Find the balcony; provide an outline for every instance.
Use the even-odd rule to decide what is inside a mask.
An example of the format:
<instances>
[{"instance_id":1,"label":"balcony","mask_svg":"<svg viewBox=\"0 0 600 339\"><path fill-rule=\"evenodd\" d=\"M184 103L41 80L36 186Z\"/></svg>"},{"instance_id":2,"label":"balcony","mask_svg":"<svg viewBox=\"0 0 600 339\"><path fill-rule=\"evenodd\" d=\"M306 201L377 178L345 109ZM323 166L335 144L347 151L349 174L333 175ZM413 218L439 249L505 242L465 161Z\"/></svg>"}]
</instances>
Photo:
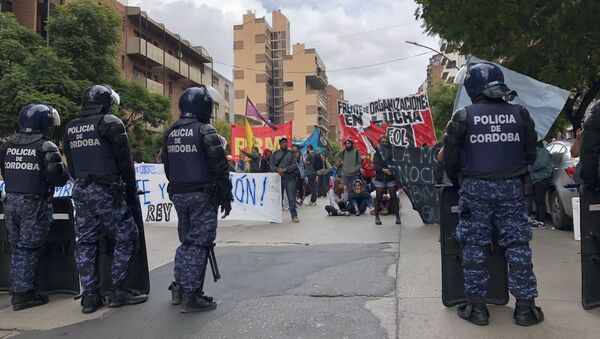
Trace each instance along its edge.
<instances>
[{"instance_id":1,"label":"balcony","mask_svg":"<svg viewBox=\"0 0 600 339\"><path fill-rule=\"evenodd\" d=\"M328 98L327 94L325 90L307 90L306 93L308 97L309 95L309 102L313 103L314 102L317 106L325 108L327 108L328 104Z\"/></svg>"},{"instance_id":2,"label":"balcony","mask_svg":"<svg viewBox=\"0 0 600 339\"><path fill-rule=\"evenodd\" d=\"M127 55L138 56L146 60L150 66L158 66L163 65L163 58L164 52L163 50L148 42L144 39L136 37L127 38Z\"/></svg>"},{"instance_id":3,"label":"balcony","mask_svg":"<svg viewBox=\"0 0 600 339\"><path fill-rule=\"evenodd\" d=\"M311 74L306 76L306 79L309 84L311 88L315 89L320 90L326 89L327 85L328 85L326 76L325 78L323 72L318 72L318 70L315 74Z\"/></svg>"},{"instance_id":4,"label":"balcony","mask_svg":"<svg viewBox=\"0 0 600 339\"><path fill-rule=\"evenodd\" d=\"M150 93L164 95L164 86L160 83L142 76L137 76L132 80L135 82L146 88Z\"/></svg>"}]
</instances>

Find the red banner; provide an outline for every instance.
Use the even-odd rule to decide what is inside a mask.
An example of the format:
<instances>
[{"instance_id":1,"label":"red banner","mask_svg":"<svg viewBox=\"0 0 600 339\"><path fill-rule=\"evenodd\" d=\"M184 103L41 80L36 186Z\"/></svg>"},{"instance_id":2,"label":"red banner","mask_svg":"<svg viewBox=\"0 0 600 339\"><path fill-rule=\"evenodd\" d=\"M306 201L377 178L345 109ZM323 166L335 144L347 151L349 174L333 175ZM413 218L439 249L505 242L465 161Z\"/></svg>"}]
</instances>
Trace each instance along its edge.
<instances>
[{"instance_id":1,"label":"red banner","mask_svg":"<svg viewBox=\"0 0 600 339\"><path fill-rule=\"evenodd\" d=\"M436 142L435 131L429 103L426 94L411 95L413 96L377 100L365 105L352 105L344 101L338 101L338 111L343 140L350 139L354 141L354 146L360 150L362 154L374 152L380 138L385 135L392 145L400 147L422 147L426 142L431 148Z\"/></svg>"},{"instance_id":2,"label":"red banner","mask_svg":"<svg viewBox=\"0 0 600 339\"><path fill-rule=\"evenodd\" d=\"M291 147L292 137L292 122L287 122L276 126L278 130L274 130L268 126L264 126L251 127L256 141L256 146L262 151L267 148L271 149L273 151L279 148L278 140L284 136L288 138L290 147ZM230 144L231 150L231 154L237 162L242 149L243 150L250 146L246 144L246 134L244 126L233 125L231 128L231 140Z\"/></svg>"}]
</instances>

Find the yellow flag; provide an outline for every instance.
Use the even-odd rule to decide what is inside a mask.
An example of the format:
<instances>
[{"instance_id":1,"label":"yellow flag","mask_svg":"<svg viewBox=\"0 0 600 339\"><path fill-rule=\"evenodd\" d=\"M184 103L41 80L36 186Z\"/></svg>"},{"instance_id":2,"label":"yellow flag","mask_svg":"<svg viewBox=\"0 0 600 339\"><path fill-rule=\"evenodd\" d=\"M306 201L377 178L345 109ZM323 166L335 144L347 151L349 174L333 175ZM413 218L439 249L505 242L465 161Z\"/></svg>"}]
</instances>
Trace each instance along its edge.
<instances>
[{"instance_id":1,"label":"yellow flag","mask_svg":"<svg viewBox=\"0 0 600 339\"><path fill-rule=\"evenodd\" d=\"M246 142L246 147L250 149L255 146L255 138L253 134L251 126L248 120L248 118L245 118L245 122Z\"/></svg>"}]
</instances>

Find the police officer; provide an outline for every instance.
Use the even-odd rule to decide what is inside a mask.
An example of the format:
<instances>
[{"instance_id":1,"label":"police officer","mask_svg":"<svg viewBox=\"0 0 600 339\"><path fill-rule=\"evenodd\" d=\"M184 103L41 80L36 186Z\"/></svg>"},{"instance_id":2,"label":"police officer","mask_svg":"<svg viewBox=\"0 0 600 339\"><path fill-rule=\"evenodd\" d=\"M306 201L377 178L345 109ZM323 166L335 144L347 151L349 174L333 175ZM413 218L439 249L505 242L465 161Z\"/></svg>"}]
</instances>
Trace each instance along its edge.
<instances>
[{"instance_id":1,"label":"police officer","mask_svg":"<svg viewBox=\"0 0 600 339\"><path fill-rule=\"evenodd\" d=\"M125 201L135 201L137 192L134 169L130 154L125 126L120 119L110 113L111 104L119 104L119 95L106 85L95 85L86 89L83 95L83 102L79 117L68 123L65 132L65 151L70 171L75 181L72 195L75 205L77 242L75 255L83 289L82 313L94 313L103 303L99 294L99 283L96 270L99 237L103 230L107 231L116 239L111 271L111 292L106 300L109 308L140 303L147 300L147 296L134 294L121 288L126 279L128 264L133 255L138 237L138 229Z\"/></svg>"},{"instance_id":2,"label":"police officer","mask_svg":"<svg viewBox=\"0 0 600 339\"><path fill-rule=\"evenodd\" d=\"M60 125L60 118L57 111L49 105L31 104L24 107L19 114L20 132L7 140L0 148L0 170L5 182L6 195L3 200L5 220L9 244L14 248L11 259L12 306L15 311L37 306L47 303L49 297L36 292L34 280L38 262L48 236L53 213L51 202L55 186L64 186L69 177L56 144L47 139L52 127Z\"/></svg>"},{"instance_id":3,"label":"police officer","mask_svg":"<svg viewBox=\"0 0 600 339\"><path fill-rule=\"evenodd\" d=\"M456 186L460 184L459 214L460 218L456 233L461 244L465 294L468 302L458 308L458 316L477 325L488 325L489 314L484 302L490 277L485 265L494 232L498 237L498 243L506 249L506 258L509 269L508 283L510 291L517 299L514 317L517 324L525 326L537 324L543 320L543 313L533 300L538 296L536 278L533 272L532 255L529 243L533 235L528 222L523 178L528 174L528 167L535 161L537 135L534 128L534 123L526 109L522 106L510 104L506 101L517 95L506 86L502 72L495 64L481 63L472 66L468 69L464 84L473 104L455 112L447 126L444 141L443 163L448 176Z\"/></svg>"},{"instance_id":4,"label":"police officer","mask_svg":"<svg viewBox=\"0 0 600 339\"><path fill-rule=\"evenodd\" d=\"M169 181L168 192L177 212L179 237L181 244L176 251L175 258L174 281L169 288L172 293L172 304L181 305L180 313L199 312L213 310L218 306L212 298L204 295L203 288L207 261L213 248L216 235L218 206L223 213L223 219L231 212L232 188L229 178L229 166L221 140L214 127L209 124L213 108L213 98L205 86L188 88L179 99L180 118L167 130L163 152L163 160L166 176Z\"/></svg>"}]
</instances>

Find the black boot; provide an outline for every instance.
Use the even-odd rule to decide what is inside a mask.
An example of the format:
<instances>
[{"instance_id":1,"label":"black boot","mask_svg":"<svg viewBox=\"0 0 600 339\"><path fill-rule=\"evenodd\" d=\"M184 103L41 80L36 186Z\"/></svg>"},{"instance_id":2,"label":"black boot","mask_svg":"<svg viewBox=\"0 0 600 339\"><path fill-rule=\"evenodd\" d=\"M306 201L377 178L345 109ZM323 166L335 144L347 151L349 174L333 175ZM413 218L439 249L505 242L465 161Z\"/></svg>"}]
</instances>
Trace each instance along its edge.
<instances>
[{"instance_id":1,"label":"black boot","mask_svg":"<svg viewBox=\"0 0 600 339\"><path fill-rule=\"evenodd\" d=\"M485 326L489 324L489 313L485 303L481 302L468 302L470 303L463 304L458 307L457 312L459 317L468 321L476 325Z\"/></svg>"},{"instance_id":2,"label":"black boot","mask_svg":"<svg viewBox=\"0 0 600 339\"><path fill-rule=\"evenodd\" d=\"M182 302L183 294L183 290L181 285L175 282L172 282L168 289L171 291L172 299L172 304L175 305L180 305Z\"/></svg>"},{"instance_id":3,"label":"black boot","mask_svg":"<svg viewBox=\"0 0 600 339\"><path fill-rule=\"evenodd\" d=\"M534 300L531 301L517 300L516 305L514 312L514 318L517 325L524 326L529 326L537 324L544 320L544 315L540 307L537 307Z\"/></svg>"},{"instance_id":4,"label":"black boot","mask_svg":"<svg viewBox=\"0 0 600 339\"><path fill-rule=\"evenodd\" d=\"M213 298L205 296L201 293L195 293L191 294L184 294L180 312L183 313L201 312L213 310L217 308L217 303L213 301Z\"/></svg>"},{"instance_id":5,"label":"black boot","mask_svg":"<svg viewBox=\"0 0 600 339\"><path fill-rule=\"evenodd\" d=\"M117 308L126 305L133 305L142 303L148 300L148 295L140 293L135 291L120 289L116 289L112 291L111 296L108 296L108 307L113 308Z\"/></svg>"},{"instance_id":6,"label":"black boot","mask_svg":"<svg viewBox=\"0 0 600 339\"><path fill-rule=\"evenodd\" d=\"M87 314L92 313L98 310L103 304L102 300L100 296L97 292L87 295L83 295L81 303L82 309L82 313Z\"/></svg>"},{"instance_id":7,"label":"black boot","mask_svg":"<svg viewBox=\"0 0 600 339\"><path fill-rule=\"evenodd\" d=\"M401 223L401 219L399 213L397 216L396 214L396 219L395 224L396 224L400 225Z\"/></svg>"},{"instance_id":8,"label":"black boot","mask_svg":"<svg viewBox=\"0 0 600 339\"><path fill-rule=\"evenodd\" d=\"M39 294L32 290L28 292L15 292L12 294L11 303L13 306L13 310L16 311L23 310L29 308L39 306L48 303L49 300L47 295Z\"/></svg>"},{"instance_id":9,"label":"black boot","mask_svg":"<svg viewBox=\"0 0 600 339\"><path fill-rule=\"evenodd\" d=\"M378 225L382 225L382 223L379 216L377 215L375 218L375 224Z\"/></svg>"}]
</instances>

